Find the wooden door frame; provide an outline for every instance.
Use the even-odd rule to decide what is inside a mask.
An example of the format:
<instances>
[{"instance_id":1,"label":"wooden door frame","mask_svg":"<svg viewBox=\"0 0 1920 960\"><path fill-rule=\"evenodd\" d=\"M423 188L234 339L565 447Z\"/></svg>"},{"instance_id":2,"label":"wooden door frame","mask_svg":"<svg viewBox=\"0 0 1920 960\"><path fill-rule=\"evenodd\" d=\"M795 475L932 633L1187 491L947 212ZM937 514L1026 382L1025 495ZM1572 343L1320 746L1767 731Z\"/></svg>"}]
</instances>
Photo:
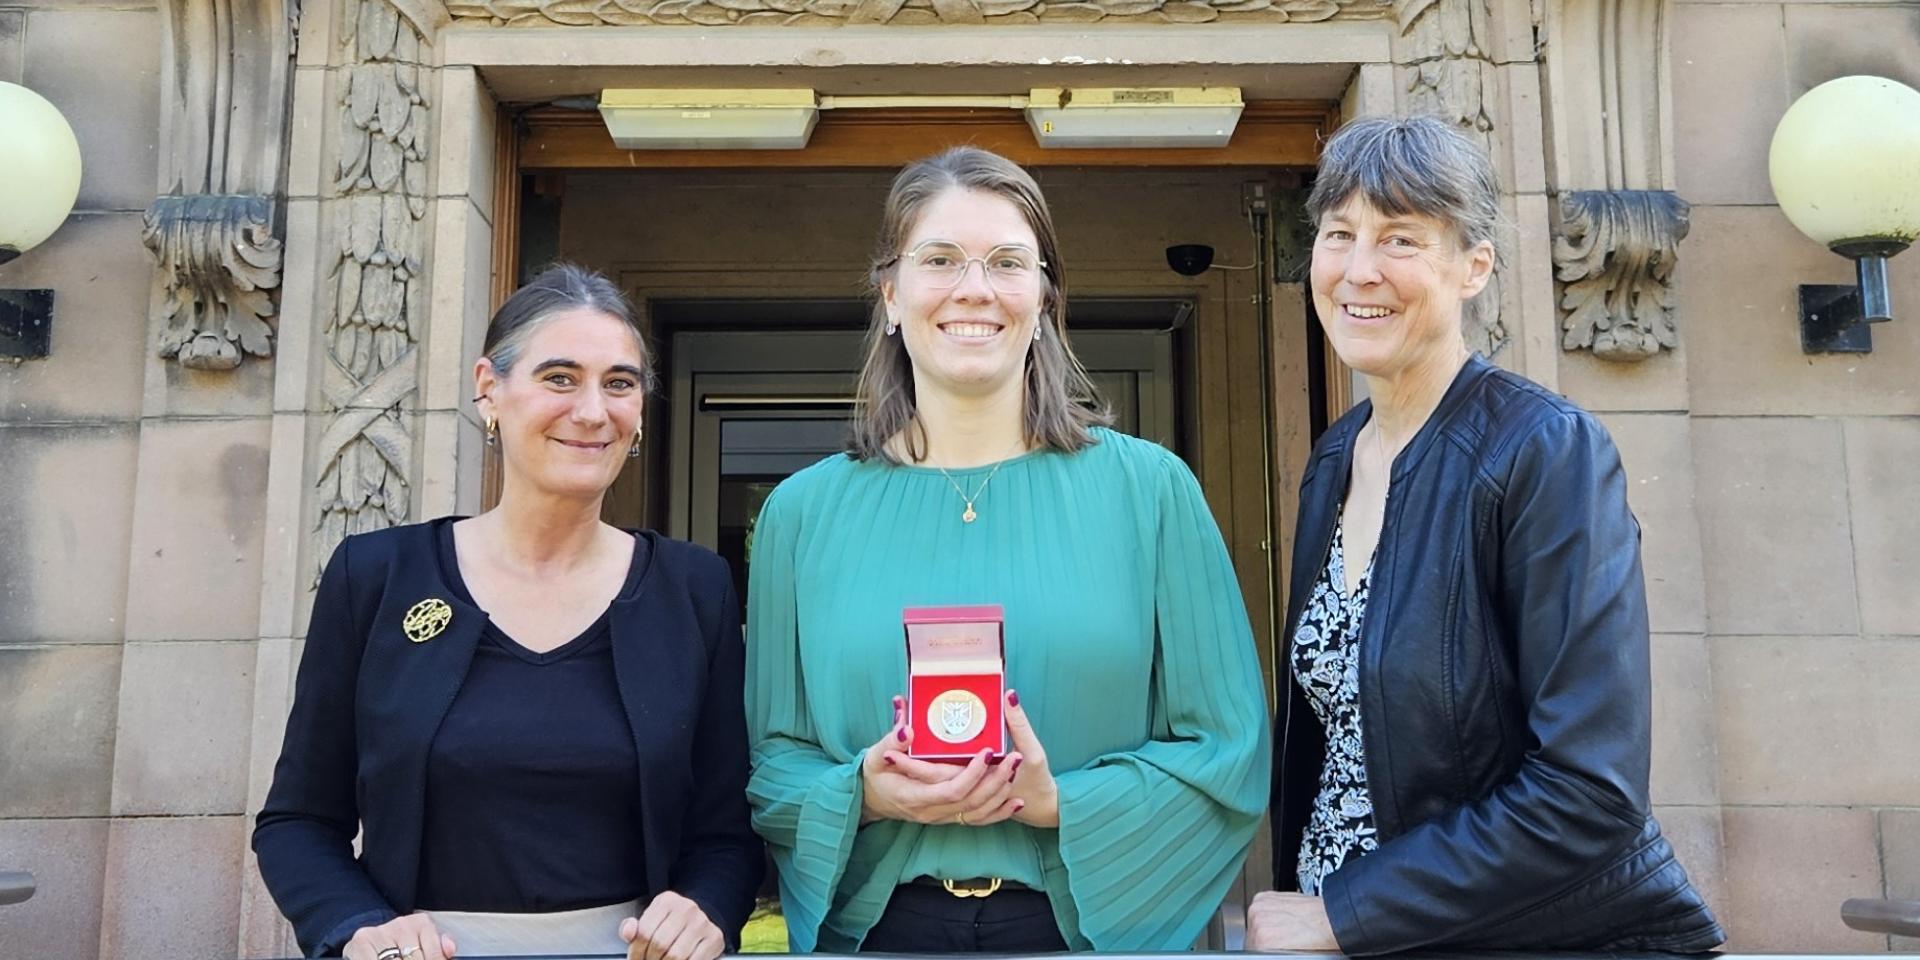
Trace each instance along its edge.
<instances>
[{"instance_id":1,"label":"wooden door frame","mask_svg":"<svg viewBox=\"0 0 1920 960\"><path fill-rule=\"evenodd\" d=\"M981 111L847 111L824 114L809 148L798 151L623 151L613 148L596 114L547 108L520 110L502 107L497 125L493 304L496 309L514 289L520 266L521 178L623 170L763 170L768 172L898 167L953 142L975 142L1028 166L1151 167L1200 167L1309 172L1317 166L1319 146L1340 122L1337 104L1250 103L1233 146L1220 150L1040 150L1018 116L983 116ZM1282 543L1268 537L1259 549L1277 551L1266 588L1275 609L1283 611L1288 557L1283 547L1292 538L1294 486L1307 459L1306 361L1304 292L1298 284L1274 283L1268 293L1297 292L1291 305L1270 302L1264 335L1272 338L1271 381L1264 401L1274 434L1264 467L1269 481L1261 490L1248 486L1253 465L1214 468L1209 473L1229 475L1225 492L1236 514L1249 508L1249 498L1269 498ZM1323 338L1324 401L1331 420L1353 403L1352 375ZM1264 831L1238 891L1242 905L1264 885ZM497 454L488 447L482 471L482 507L497 503L500 479ZM1258 616L1273 669L1282 669L1278 626ZM1242 350L1251 347L1223 330L1204 351ZM1225 435L1244 430L1222 416L1212 447L1240 448ZM1236 565L1255 559L1244 544L1236 552ZM1214 408L1194 394L1195 416ZM1198 454L1210 442L1197 434L1189 439Z\"/></svg>"},{"instance_id":2,"label":"wooden door frame","mask_svg":"<svg viewBox=\"0 0 1920 960\"><path fill-rule=\"evenodd\" d=\"M998 148L1011 159L1033 166L1074 165L1112 168L1169 166L1311 171L1317 164L1319 146L1340 122L1339 105L1323 101L1258 101L1248 104L1233 145L1221 150L1043 150L1037 147L1017 111L880 109L825 112L809 148L797 151L623 151L613 147L596 113L547 107L527 109L502 104L496 121L492 305L496 310L517 285L521 228L521 176L528 174L561 180L567 173L624 170L813 170L896 167L959 139ZM1293 491L1282 462L1304 462L1305 436L1276 437L1268 468L1279 483L1270 493L1290 535ZM1329 420L1348 410L1354 401L1353 375L1323 340L1324 401ZM1276 435L1285 427L1283 386L1302 369L1276 349L1270 406ZM500 482L498 457L490 447L483 456L481 507L497 503ZM1275 306L1268 319L1276 324L1290 313ZM1287 558L1282 554L1273 567L1284 573ZM1269 588L1284 592L1284 579ZM1271 331L1277 349L1281 331Z\"/></svg>"},{"instance_id":3,"label":"wooden door frame","mask_svg":"<svg viewBox=\"0 0 1920 960\"><path fill-rule=\"evenodd\" d=\"M1025 166L1174 167L1235 167L1306 170L1316 167L1320 144L1339 122L1339 104L1321 100L1251 101L1244 108L1229 146L1219 148L1083 149L1041 149L1020 110L972 108L886 108L824 110L805 148L798 150L624 150L614 145L598 112L541 106L518 113L517 125L527 133L519 152L520 172L606 171L652 169L889 169L901 167L946 145L965 143L989 149Z\"/></svg>"},{"instance_id":4,"label":"wooden door frame","mask_svg":"<svg viewBox=\"0 0 1920 960\"><path fill-rule=\"evenodd\" d=\"M824 111L807 147L800 150L695 150L627 151L614 146L597 112L542 106L527 108L504 104L497 108L496 130L491 309L497 309L518 285L522 175L658 169L756 169L774 171L817 169L896 168L950 143L975 143L1027 166L1162 167L1220 167L1307 171L1316 168L1320 146L1340 122L1341 105L1326 100L1249 101L1228 147L1213 149L1040 149L1018 110L894 108ZM497 503L501 483L497 456L490 446L482 456L481 509ZM1328 411L1343 411L1351 404L1348 376L1328 376ZM1328 371L1345 370L1328 349Z\"/></svg>"}]
</instances>

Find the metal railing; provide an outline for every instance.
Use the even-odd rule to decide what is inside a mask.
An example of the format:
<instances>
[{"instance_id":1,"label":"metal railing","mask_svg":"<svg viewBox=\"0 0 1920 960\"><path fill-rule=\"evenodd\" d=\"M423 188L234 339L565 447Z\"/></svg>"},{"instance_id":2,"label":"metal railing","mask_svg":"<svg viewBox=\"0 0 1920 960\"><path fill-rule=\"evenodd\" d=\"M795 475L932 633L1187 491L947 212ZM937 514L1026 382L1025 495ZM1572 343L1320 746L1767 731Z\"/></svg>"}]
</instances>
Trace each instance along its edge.
<instances>
[{"instance_id":1,"label":"metal railing","mask_svg":"<svg viewBox=\"0 0 1920 960\"><path fill-rule=\"evenodd\" d=\"M1842 904L1841 913L1843 922L1852 929L1868 932L1920 938L1920 900L1862 899L1849 899Z\"/></svg>"},{"instance_id":2,"label":"metal railing","mask_svg":"<svg viewBox=\"0 0 1920 960\"><path fill-rule=\"evenodd\" d=\"M1670 953L1637 952L1458 951L1454 952L1419 952L1393 955L1394 960L1675 960L1678 955ZM1113 952L1071 955L1096 960L1254 960L1266 956L1290 960L1347 960L1343 955L1315 953L1251 954L1227 952L1139 953ZM880 960L965 960L978 954L906 954L862 953L855 955L817 954L735 954L735 960ZM1718 960L1887 960L1889 954L1744 954L1716 953L1697 956ZM495 955L468 957L463 954L461 960L625 960L624 954L580 954L563 956ZM993 960L1021 960L1029 954L992 955ZM1034 960L1053 960L1062 954L1033 954Z\"/></svg>"},{"instance_id":3,"label":"metal railing","mask_svg":"<svg viewBox=\"0 0 1920 960\"><path fill-rule=\"evenodd\" d=\"M26 901L34 895L36 889L33 874L22 871L0 871L0 906L14 904Z\"/></svg>"},{"instance_id":4,"label":"metal railing","mask_svg":"<svg viewBox=\"0 0 1920 960\"><path fill-rule=\"evenodd\" d=\"M1920 900L1848 899L1841 907L1841 918L1847 927L1865 932L1920 938ZM1492 956L1504 960L1672 960L1672 954L1646 953L1586 953L1527 951L1423 951L1416 955L1423 960L1486 960ZM32 873L21 871L0 871L0 906L22 903L33 896L37 889ZM1115 953L1099 954L1101 960L1146 960L1150 958L1179 957L1188 960L1247 960L1248 954L1228 952L1195 952L1179 954ZM1787 954L1757 955L1716 954L1717 960L1792 960ZM1289 953L1286 960L1342 960L1340 954ZM882 954L861 954L862 960L926 960L922 957L892 957ZM1868 956L1850 957L1839 955L1808 955L1810 960L1869 960ZM596 960L601 957L615 958L620 955L582 955L576 960ZM475 958L470 960L520 960L513 957ZM790 955L762 954L768 960ZM540 960L559 960L552 956Z\"/></svg>"}]
</instances>

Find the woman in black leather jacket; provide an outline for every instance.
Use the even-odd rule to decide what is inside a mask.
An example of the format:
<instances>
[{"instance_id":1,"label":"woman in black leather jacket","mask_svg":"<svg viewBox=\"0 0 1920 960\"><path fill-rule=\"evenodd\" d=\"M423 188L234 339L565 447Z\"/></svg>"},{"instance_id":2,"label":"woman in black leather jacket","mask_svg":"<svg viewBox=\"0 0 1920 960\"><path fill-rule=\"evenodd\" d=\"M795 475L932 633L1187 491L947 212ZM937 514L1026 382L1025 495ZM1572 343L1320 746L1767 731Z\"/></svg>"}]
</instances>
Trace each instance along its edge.
<instances>
[{"instance_id":1,"label":"woman in black leather jacket","mask_svg":"<svg viewBox=\"0 0 1920 960\"><path fill-rule=\"evenodd\" d=\"M1357 956L1428 947L1707 951L1725 938L1649 812L1649 635L1638 535L1616 449L1598 421L1565 400L1470 353L1461 327L1496 267L1497 187L1491 163L1478 146L1438 119L1371 118L1350 124L1328 142L1308 208L1317 226L1310 279L1317 312L1340 359L1366 377L1370 395L1322 436L1303 479L1288 606L1290 693L1278 712L1273 808L1277 889L1249 906L1249 949L1339 950Z\"/></svg>"}]
</instances>

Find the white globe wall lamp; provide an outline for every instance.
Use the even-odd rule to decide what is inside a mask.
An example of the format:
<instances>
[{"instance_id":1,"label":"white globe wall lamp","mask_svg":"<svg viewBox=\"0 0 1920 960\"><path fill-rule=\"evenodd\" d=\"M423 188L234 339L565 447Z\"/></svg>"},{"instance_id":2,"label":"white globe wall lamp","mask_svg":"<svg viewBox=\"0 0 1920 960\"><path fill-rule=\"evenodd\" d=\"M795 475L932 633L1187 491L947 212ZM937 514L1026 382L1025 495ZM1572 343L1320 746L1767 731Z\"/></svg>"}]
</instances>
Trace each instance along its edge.
<instances>
[{"instance_id":1,"label":"white globe wall lamp","mask_svg":"<svg viewBox=\"0 0 1920 960\"><path fill-rule=\"evenodd\" d=\"M37 93L17 84L0 81L0 164L0 238L0 267L46 240L65 221L77 198L82 172L81 152L70 125L55 106ZM0 360L18 361L48 356L53 290L0 289Z\"/></svg>"},{"instance_id":2,"label":"white globe wall lamp","mask_svg":"<svg viewBox=\"0 0 1920 960\"><path fill-rule=\"evenodd\" d=\"M1920 238L1920 91L1878 76L1850 76L1828 81L1807 92L1788 109L1776 128L1770 147L1769 172L1774 194L1784 214L1803 234L1856 263L1857 286L1800 285L1802 349L1804 353L1871 352L1870 324L1892 320L1886 261Z\"/></svg>"}]
</instances>

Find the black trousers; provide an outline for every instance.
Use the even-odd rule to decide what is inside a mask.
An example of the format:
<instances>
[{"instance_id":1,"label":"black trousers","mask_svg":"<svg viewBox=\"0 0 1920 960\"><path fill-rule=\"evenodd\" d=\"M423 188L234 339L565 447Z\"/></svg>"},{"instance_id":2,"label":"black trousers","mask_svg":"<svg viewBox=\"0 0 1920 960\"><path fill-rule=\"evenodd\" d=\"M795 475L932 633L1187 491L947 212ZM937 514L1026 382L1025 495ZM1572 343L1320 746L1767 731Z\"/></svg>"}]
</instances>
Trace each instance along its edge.
<instances>
[{"instance_id":1,"label":"black trousers","mask_svg":"<svg viewBox=\"0 0 1920 960\"><path fill-rule=\"evenodd\" d=\"M1064 952L1069 949L1059 930L1047 895L1030 889L1005 889L983 898L959 898L938 886L909 883L897 887L880 919L870 931L859 949L874 953L1035 953Z\"/></svg>"}]
</instances>

